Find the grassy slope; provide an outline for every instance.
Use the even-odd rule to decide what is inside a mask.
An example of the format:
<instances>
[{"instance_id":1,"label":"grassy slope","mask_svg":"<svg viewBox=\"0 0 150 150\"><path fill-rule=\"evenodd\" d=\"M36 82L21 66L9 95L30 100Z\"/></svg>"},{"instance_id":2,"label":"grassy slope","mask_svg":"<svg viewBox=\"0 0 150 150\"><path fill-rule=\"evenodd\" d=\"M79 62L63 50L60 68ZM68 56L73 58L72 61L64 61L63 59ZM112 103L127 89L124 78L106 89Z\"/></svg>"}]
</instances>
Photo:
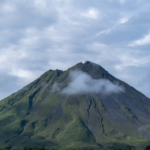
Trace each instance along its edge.
<instances>
[{"instance_id":1,"label":"grassy slope","mask_svg":"<svg viewBox=\"0 0 150 150\"><path fill-rule=\"evenodd\" d=\"M50 70L44 74L39 78L18 92L13 94L0 102L0 143L1 147L15 148L25 146L36 146L57 149L101 149L102 146L96 143L105 143L105 148L111 147L115 142L131 144L143 143L148 141L139 138L123 137L125 135L121 132L117 133L119 137L122 137L122 139L114 139L114 135L117 131L113 128L107 120L110 120L110 116L108 115L106 105L95 95L88 95L66 96L62 96L59 92L51 93L52 86L55 82L62 83L61 88L67 85L69 81L67 78L68 76L69 70L64 73L58 70L54 71ZM109 75L102 69L102 74L98 74L94 69L93 75L98 75L94 78L101 78L103 74L104 77ZM120 104L121 109L127 114L129 118L132 118L132 114L126 110L122 104ZM80 64L77 68L88 72L89 67L82 67ZM114 77L109 76L110 80ZM75 69L76 67L70 68Z\"/></svg>"},{"instance_id":2,"label":"grassy slope","mask_svg":"<svg viewBox=\"0 0 150 150\"><path fill-rule=\"evenodd\" d=\"M5 99L0 102L0 129L1 127L0 134L0 143L1 147L5 147L9 148L14 147L21 147L22 145L27 146L38 146L42 147L43 146L57 148L63 147L64 149L72 147L73 148L82 148L93 147L98 148L98 146L93 135L90 131L78 117L74 115L77 112L73 112L73 109L76 110L76 107L68 108L70 107L62 106L65 110L62 115L57 114L57 108L61 98L59 94L53 94L49 92L51 86L59 76L63 72L56 70L58 71L50 71L44 74L43 76L21 90ZM72 108L72 115L70 116L68 112ZM63 78L67 78L62 76L59 80L63 80Z\"/></svg>"}]
</instances>

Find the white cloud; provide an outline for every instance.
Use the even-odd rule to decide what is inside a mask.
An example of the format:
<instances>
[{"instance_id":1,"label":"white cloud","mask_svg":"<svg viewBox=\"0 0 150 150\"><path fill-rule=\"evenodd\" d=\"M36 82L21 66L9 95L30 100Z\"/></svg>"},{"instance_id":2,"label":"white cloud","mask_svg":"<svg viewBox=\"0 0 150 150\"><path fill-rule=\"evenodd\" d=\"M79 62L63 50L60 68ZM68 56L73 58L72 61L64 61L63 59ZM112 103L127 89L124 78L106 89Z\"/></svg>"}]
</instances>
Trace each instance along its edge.
<instances>
[{"instance_id":1,"label":"white cloud","mask_svg":"<svg viewBox=\"0 0 150 150\"><path fill-rule=\"evenodd\" d=\"M117 24L116 24L111 27L107 29L101 31L97 33L96 34L95 36L94 34L94 38L100 36L104 34L108 34L112 31L117 27Z\"/></svg>"},{"instance_id":2,"label":"white cloud","mask_svg":"<svg viewBox=\"0 0 150 150\"><path fill-rule=\"evenodd\" d=\"M72 94L89 93L100 93L106 95L113 93L119 93L124 92L124 88L116 83L116 84L109 81L110 80L104 79L99 79L99 80L94 79L93 80L91 76L83 72L78 70L73 70L75 71L70 72L69 77L71 80L71 81L67 87L62 90L62 93L65 94Z\"/></svg>"},{"instance_id":3,"label":"white cloud","mask_svg":"<svg viewBox=\"0 0 150 150\"><path fill-rule=\"evenodd\" d=\"M108 34L118 28L119 28L120 24L124 24L128 22L131 17L126 17L128 16L124 17L121 18L121 20L120 18L118 22L116 22L110 27L95 34L97 35L93 36L96 37L100 36L104 34Z\"/></svg>"},{"instance_id":4,"label":"white cloud","mask_svg":"<svg viewBox=\"0 0 150 150\"><path fill-rule=\"evenodd\" d=\"M126 54L128 55L124 55L120 56L120 59L122 63L121 63L117 65L116 64L116 69L122 70L126 67L135 66L133 67L138 67L147 65L150 61L150 56L144 57L136 57L131 55L133 54Z\"/></svg>"},{"instance_id":5,"label":"white cloud","mask_svg":"<svg viewBox=\"0 0 150 150\"><path fill-rule=\"evenodd\" d=\"M34 76L33 72L27 70L17 69L12 69L12 72L10 74L14 76L18 76L17 77L25 79L30 81L31 79L34 80L35 78L35 74Z\"/></svg>"},{"instance_id":6,"label":"white cloud","mask_svg":"<svg viewBox=\"0 0 150 150\"><path fill-rule=\"evenodd\" d=\"M129 44L129 46L133 47L136 46L146 45L150 44L150 32L142 38L138 40L134 41Z\"/></svg>"},{"instance_id":7,"label":"white cloud","mask_svg":"<svg viewBox=\"0 0 150 150\"><path fill-rule=\"evenodd\" d=\"M119 0L121 4L124 4L126 1L127 0Z\"/></svg>"},{"instance_id":8,"label":"white cloud","mask_svg":"<svg viewBox=\"0 0 150 150\"><path fill-rule=\"evenodd\" d=\"M16 47L15 46L11 46L7 48L5 48L0 50L0 70L2 71L7 70L7 71L12 69L12 67L16 65L16 63L20 62L18 61L21 60L27 57L27 53L23 50L16 50Z\"/></svg>"},{"instance_id":9,"label":"white cloud","mask_svg":"<svg viewBox=\"0 0 150 150\"><path fill-rule=\"evenodd\" d=\"M5 5L4 5L1 11L2 12L3 11L7 13L11 13L15 12L15 10L14 6L12 6L7 4Z\"/></svg>"},{"instance_id":10,"label":"white cloud","mask_svg":"<svg viewBox=\"0 0 150 150\"><path fill-rule=\"evenodd\" d=\"M99 14L98 10L97 10L93 8L90 9L86 12L82 13L81 16L92 19L97 19L99 16Z\"/></svg>"},{"instance_id":11,"label":"white cloud","mask_svg":"<svg viewBox=\"0 0 150 150\"><path fill-rule=\"evenodd\" d=\"M46 6L46 1L44 0L37 0L35 1L34 2L36 7L40 9L45 9L47 5Z\"/></svg>"},{"instance_id":12,"label":"white cloud","mask_svg":"<svg viewBox=\"0 0 150 150\"><path fill-rule=\"evenodd\" d=\"M129 21L130 17L122 17L118 22L119 24L123 24Z\"/></svg>"},{"instance_id":13,"label":"white cloud","mask_svg":"<svg viewBox=\"0 0 150 150\"><path fill-rule=\"evenodd\" d=\"M139 50L134 51L136 50L126 49L122 49L123 52L120 51L120 49L116 49L116 48L113 49L106 45L102 43L94 43L90 44L87 44L87 49L91 50L91 51L96 54L93 54L98 56L94 58L96 59L90 60L93 61L93 60L98 61L96 62L103 65L108 68L109 64L114 64L114 68L120 72L126 68L131 67L140 67L147 66L150 62L150 55L143 54L143 52ZM109 67L108 69L110 69Z\"/></svg>"}]
</instances>

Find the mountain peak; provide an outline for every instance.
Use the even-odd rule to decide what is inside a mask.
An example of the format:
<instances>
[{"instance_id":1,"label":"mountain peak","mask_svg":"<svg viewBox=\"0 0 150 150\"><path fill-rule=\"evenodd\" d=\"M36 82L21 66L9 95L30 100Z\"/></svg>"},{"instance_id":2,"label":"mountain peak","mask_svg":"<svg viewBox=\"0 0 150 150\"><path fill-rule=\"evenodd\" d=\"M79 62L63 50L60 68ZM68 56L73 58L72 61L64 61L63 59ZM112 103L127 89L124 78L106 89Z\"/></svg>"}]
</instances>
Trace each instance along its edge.
<instances>
[{"instance_id":1,"label":"mountain peak","mask_svg":"<svg viewBox=\"0 0 150 150\"><path fill-rule=\"evenodd\" d=\"M96 68L102 68L100 65L90 61L82 61L81 63L84 65L86 65ZM103 67L103 69L104 69L104 68Z\"/></svg>"},{"instance_id":2,"label":"mountain peak","mask_svg":"<svg viewBox=\"0 0 150 150\"><path fill-rule=\"evenodd\" d=\"M89 64L92 65L101 66L97 64L90 61L82 61L81 63L85 65Z\"/></svg>"},{"instance_id":3,"label":"mountain peak","mask_svg":"<svg viewBox=\"0 0 150 150\"><path fill-rule=\"evenodd\" d=\"M82 61L82 64L94 64L99 65L90 61Z\"/></svg>"},{"instance_id":4,"label":"mountain peak","mask_svg":"<svg viewBox=\"0 0 150 150\"><path fill-rule=\"evenodd\" d=\"M107 72L109 71L106 71L103 67L98 64L94 63L90 61L83 61L79 63L69 69L70 70L80 70L88 74L93 78L96 79L105 78L109 78L111 75Z\"/></svg>"},{"instance_id":5,"label":"mountain peak","mask_svg":"<svg viewBox=\"0 0 150 150\"><path fill-rule=\"evenodd\" d=\"M90 61L82 61L82 64L86 64L90 63L91 64L96 64Z\"/></svg>"}]
</instances>

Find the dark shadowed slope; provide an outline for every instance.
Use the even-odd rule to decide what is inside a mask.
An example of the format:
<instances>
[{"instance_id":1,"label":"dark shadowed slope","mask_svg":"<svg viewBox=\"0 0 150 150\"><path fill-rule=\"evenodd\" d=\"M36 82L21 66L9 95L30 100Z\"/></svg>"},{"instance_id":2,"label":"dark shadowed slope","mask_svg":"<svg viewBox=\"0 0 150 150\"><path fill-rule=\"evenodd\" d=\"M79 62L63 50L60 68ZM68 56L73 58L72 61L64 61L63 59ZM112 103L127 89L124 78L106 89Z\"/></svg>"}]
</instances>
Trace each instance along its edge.
<instances>
[{"instance_id":1,"label":"dark shadowed slope","mask_svg":"<svg viewBox=\"0 0 150 150\"><path fill-rule=\"evenodd\" d=\"M100 149L121 143L122 146L129 144L135 146L144 144L150 140L150 100L132 87L110 75L105 69L98 65L88 61L83 63L79 63L66 71L56 70L49 70L36 80L19 91L4 99L0 103L0 143L1 147L13 148L17 147L30 146L42 147L54 149Z\"/></svg>"}]
</instances>

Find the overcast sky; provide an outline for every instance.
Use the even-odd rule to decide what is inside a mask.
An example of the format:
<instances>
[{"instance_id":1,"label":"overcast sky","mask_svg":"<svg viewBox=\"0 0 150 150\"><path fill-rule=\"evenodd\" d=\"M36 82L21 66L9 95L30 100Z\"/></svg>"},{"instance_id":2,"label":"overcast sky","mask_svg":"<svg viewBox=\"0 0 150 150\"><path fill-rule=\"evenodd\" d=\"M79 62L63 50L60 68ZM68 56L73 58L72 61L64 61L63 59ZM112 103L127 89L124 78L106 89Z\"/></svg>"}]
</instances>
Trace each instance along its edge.
<instances>
[{"instance_id":1,"label":"overcast sky","mask_svg":"<svg viewBox=\"0 0 150 150\"><path fill-rule=\"evenodd\" d=\"M146 96L150 97L150 0L12 0L0 0L0 86L0 99L5 97L18 90L29 83L34 80L47 70L52 69L57 69L65 70L79 62L87 60L100 64L103 67L110 73L120 79L126 82L145 94Z\"/></svg>"}]
</instances>

